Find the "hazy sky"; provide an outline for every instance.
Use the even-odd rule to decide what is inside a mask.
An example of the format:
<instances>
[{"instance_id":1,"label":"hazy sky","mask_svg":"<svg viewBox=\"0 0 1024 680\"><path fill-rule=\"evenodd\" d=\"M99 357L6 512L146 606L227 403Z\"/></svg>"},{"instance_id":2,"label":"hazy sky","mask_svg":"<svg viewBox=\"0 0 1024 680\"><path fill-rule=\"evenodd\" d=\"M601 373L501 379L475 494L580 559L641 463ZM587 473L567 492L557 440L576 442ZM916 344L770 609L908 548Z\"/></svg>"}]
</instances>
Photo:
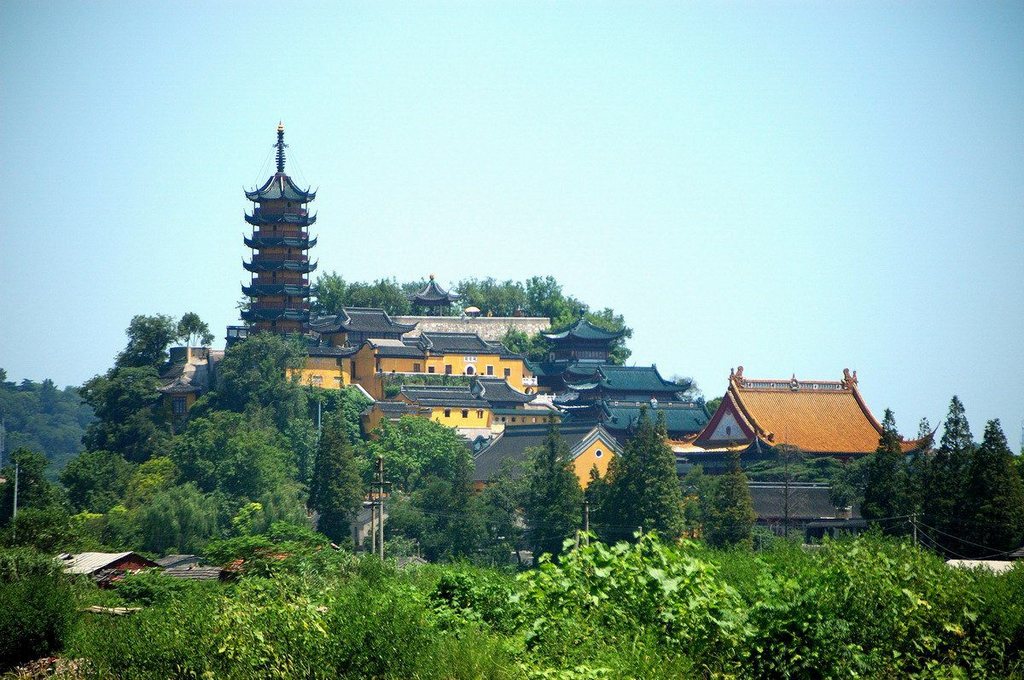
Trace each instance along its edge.
<instances>
[{"instance_id":1,"label":"hazy sky","mask_svg":"<svg viewBox=\"0 0 1024 680\"><path fill-rule=\"evenodd\" d=\"M1000 417L1013 446L1018 445L1024 405L1020 376L1024 342L1024 3L1007 3L401 3L1 3L0 9L0 178L5 196L0 222L0 364L13 380L47 378L74 385L107 368L123 341L132 314L198 312L222 338L241 294L245 200L241 190L265 181L276 122L286 123L291 175L318 188L319 269L350 279L491 276L502 279L552 274L583 301L620 310L634 329L633 361L694 378L709 398L723 393L730 367L743 364L748 376L838 379L844 366L858 370L862 390L877 416L891 406L903 431L913 434L922 415L939 422L953 392L962 397L979 438L986 418Z\"/></svg>"}]
</instances>

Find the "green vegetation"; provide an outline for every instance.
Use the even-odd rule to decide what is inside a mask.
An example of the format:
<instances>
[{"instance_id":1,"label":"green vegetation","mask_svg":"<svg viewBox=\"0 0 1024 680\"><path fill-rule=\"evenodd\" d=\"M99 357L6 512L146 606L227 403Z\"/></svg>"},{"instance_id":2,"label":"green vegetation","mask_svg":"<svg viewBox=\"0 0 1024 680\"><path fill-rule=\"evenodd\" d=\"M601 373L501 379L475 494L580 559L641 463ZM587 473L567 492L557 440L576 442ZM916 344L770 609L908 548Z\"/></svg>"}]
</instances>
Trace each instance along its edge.
<instances>
[{"instance_id":1,"label":"green vegetation","mask_svg":"<svg viewBox=\"0 0 1024 680\"><path fill-rule=\"evenodd\" d=\"M86 428L93 419L93 409L82 402L79 390L73 387L58 389L50 379L37 383L26 379L17 384L7 381L5 371L0 368L0 415L3 419L6 433L6 448L8 452L21 448L30 449L44 454L51 463L52 474L56 475L72 457L82 450L82 437Z\"/></svg>"},{"instance_id":2,"label":"green vegetation","mask_svg":"<svg viewBox=\"0 0 1024 680\"><path fill-rule=\"evenodd\" d=\"M1008 677L1021 673L1024 648L1024 566L1003 575L949 568L937 557L904 541L874 535L827 544L813 553L781 540L760 552L709 549L693 542L667 543L650 534L635 543L587 543L522 574L461 564L397 568L394 562L329 549L320 537L280 529L214 546L218 560L245 559L237 578L227 582L184 582L155 573L127 577L112 591L99 591L86 580L70 580L27 551L0 553L0 590L34 606L6 608L0 614L0 641L17 640L0 662L8 665L56 652L76 660L82 677L142 679L176 677L588 678L775 677ZM78 612L85 604L143 607L124 618Z\"/></svg>"}]
</instances>

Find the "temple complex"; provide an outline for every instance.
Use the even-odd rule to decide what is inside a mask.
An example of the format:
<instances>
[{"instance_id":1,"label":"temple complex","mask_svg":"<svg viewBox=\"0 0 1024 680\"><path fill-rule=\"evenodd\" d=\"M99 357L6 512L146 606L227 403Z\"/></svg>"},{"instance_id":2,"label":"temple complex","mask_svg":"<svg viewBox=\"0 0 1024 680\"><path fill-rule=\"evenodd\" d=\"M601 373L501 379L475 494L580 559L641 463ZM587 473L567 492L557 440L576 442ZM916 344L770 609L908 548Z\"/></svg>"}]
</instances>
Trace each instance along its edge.
<instances>
[{"instance_id":1,"label":"temple complex","mask_svg":"<svg viewBox=\"0 0 1024 680\"><path fill-rule=\"evenodd\" d=\"M307 205L315 199L315 192L300 189L285 172L284 126L280 123L277 129L276 158L277 171L259 189L245 192L246 198L254 203L253 211L244 218L252 227L252 235L244 239L245 245L253 250L251 260L242 265L252 276L250 285L242 287L242 292L251 299L248 308L241 313L252 332L302 333L307 329L309 318L309 303L310 289L308 276L317 266L309 261L308 250L316 244L316 238L310 238L309 227L316 222L316 215L309 215Z\"/></svg>"}]
</instances>

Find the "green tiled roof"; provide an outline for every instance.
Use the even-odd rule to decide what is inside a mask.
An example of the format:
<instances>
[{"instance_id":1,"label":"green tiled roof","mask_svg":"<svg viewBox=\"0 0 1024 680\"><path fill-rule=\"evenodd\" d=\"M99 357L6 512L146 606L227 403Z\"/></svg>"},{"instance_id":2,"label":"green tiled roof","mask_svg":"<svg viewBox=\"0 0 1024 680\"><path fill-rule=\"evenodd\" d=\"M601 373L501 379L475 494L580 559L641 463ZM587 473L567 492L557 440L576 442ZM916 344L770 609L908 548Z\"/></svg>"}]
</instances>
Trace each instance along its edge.
<instances>
[{"instance_id":1,"label":"green tiled roof","mask_svg":"<svg viewBox=\"0 0 1024 680\"><path fill-rule=\"evenodd\" d=\"M677 437L695 434L702 430L710 419L703 404L696 402L665 402L652 406L650 402L605 401L601 403L603 414L602 422L610 430L620 431L633 429L639 420L641 410L646 407L650 419L655 420L662 414L665 418L666 428L670 436Z\"/></svg>"},{"instance_id":2,"label":"green tiled roof","mask_svg":"<svg viewBox=\"0 0 1024 680\"><path fill-rule=\"evenodd\" d=\"M279 172L269 178L261 188L257 190L245 192L247 198L252 201L257 202L277 200L283 200L304 203L315 199L316 191L303 190L296 186L290 177L282 172Z\"/></svg>"},{"instance_id":3,"label":"green tiled roof","mask_svg":"<svg viewBox=\"0 0 1024 680\"><path fill-rule=\"evenodd\" d=\"M546 333L542 335L550 340L576 339L587 340L602 340L609 341L614 340L622 336L622 331L607 331L596 326L582 317L579 321L569 328L561 332L555 333Z\"/></svg>"},{"instance_id":4,"label":"green tiled roof","mask_svg":"<svg viewBox=\"0 0 1024 680\"><path fill-rule=\"evenodd\" d=\"M598 366L595 373L595 380L589 380L585 383L568 385L569 389L576 391L586 391L597 389L608 392L614 392L644 395L650 396L657 393L668 394L684 391L686 387L666 380L662 377L655 366L619 366L607 364Z\"/></svg>"}]
</instances>

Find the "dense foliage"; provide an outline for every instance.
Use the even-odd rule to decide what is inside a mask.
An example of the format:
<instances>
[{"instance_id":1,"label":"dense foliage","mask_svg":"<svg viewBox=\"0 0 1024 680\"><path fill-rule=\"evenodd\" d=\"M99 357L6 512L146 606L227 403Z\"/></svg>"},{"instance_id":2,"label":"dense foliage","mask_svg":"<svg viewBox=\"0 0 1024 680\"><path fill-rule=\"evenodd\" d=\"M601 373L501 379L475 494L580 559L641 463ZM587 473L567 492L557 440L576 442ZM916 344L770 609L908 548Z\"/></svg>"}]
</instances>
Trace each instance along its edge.
<instances>
[{"instance_id":1,"label":"dense foliage","mask_svg":"<svg viewBox=\"0 0 1024 680\"><path fill-rule=\"evenodd\" d=\"M58 389L50 379L37 383L27 379L17 384L7 381L5 371L0 368L0 411L6 436L6 448L8 452L21 448L27 448L44 454L51 462L52 475L58 473L69 460L82 449L82 437L86 428L93 419L93 412L91 407L83 403L78 389L73 387Z\"/></svg>"},{"instance_id":2,"label":"dense foliage","mask_svg":"<svg viewBox=\"0 0 1024 680\"><path fill-rule=\"evenodd\" d=\"M590 678L775 677L1005 677L1020 673L1024 643L1024 567L1003 575L949 568L933 555L902 540L871 536L831 543L811 553L783 540L758 553L741 550L716 551L691 542L667 543L650 534L636 543L586 543L517 577L506 571L460 565L403 568L328 548L314 538L277 529L275 542L269 534L217 548L219 559L246 559L238 579L224 583L185 582L154 573L132 576L105 592L40 567L43 561L0 552L0 586L35 584L38 613L20 607L0 614L0 627L17 620L23 645L9 663L62 649L86 677L139 679L177 677ZM87 604L141 606L140 612L126 617L74 614L74 607Z\"/></svg>"}]
</instances>

